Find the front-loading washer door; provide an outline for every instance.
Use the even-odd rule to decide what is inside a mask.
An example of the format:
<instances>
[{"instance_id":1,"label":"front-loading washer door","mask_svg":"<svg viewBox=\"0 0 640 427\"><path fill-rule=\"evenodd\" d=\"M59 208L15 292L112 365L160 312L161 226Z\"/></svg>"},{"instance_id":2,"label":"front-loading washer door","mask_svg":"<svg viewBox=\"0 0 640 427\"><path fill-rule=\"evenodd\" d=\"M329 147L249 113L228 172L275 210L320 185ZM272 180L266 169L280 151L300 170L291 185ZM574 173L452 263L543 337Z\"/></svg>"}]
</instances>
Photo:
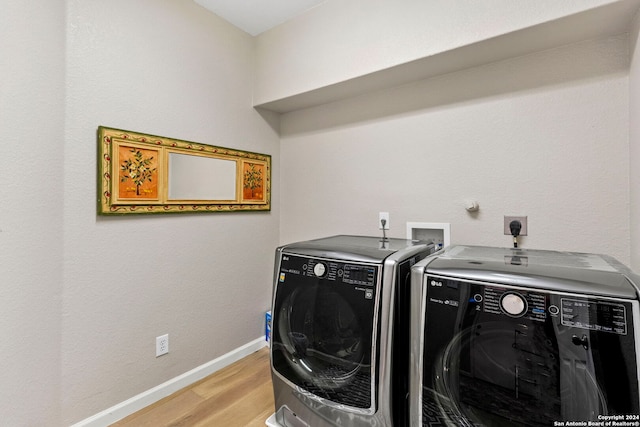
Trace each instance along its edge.
<instances>
[{"instance_id":1,"label":"front-loading washer door","mask_svg":"<svg viewBox=\"0 0 640 427\"><path fill-rule=\"evenodd\" d=\"M373 406L374 365L374 341L378 273L379 265L349 263L283 254L275 290L272 331L272 363L274 371L290 383L330 404L370 410Z\"/></svg>"},{"instance_id":2,"label":"front-loading washer door","mask_svg":"<svg viewBox=\"0 0 640 427\"><path fill-rule=\"evenodd\" d=\"M548 426L571 421L585 424L602 421L602 416L617 416L637 415L639 407L637 361L633 315L638 313L637 301L596 298L577 294L558 293L434 276L428 276L423 329L422 425L491 426Z\"/></svg>"}]
</instances>

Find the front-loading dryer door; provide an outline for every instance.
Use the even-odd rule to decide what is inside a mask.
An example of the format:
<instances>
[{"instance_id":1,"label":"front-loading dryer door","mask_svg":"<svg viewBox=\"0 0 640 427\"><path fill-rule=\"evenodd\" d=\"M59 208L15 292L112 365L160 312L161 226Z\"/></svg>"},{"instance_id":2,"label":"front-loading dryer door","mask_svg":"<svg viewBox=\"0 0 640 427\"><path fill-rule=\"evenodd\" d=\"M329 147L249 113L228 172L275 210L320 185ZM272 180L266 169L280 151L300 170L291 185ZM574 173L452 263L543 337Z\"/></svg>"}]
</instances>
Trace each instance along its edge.
<instances>
[{"instance_id":1,"label":"front-loading dryer door","mask_svg":"<svg viewBox=\"0 0 640 427\"><path fill-rule=\"evenodd\" d=\"M374 361L375 325L379 265L349 263L285 254L281 258L274 299L271 352L274 372L290 384L328 404L368 411L373 409Z\"/></svg>"},{"instance_id":2,"label":"front-loading dryer door","mask_svg":"<svg viewBox=\"0 0 640 427\"><path fill-rule=\"evenodd\" d=\"M549 426L570 421L583 425L638 414L639 408L637 361L633 315L638 309L636 301L601 298L432 276L427 276L424 309L422 369L422 425L491 426Z\"/></svg>"}]
</instances>

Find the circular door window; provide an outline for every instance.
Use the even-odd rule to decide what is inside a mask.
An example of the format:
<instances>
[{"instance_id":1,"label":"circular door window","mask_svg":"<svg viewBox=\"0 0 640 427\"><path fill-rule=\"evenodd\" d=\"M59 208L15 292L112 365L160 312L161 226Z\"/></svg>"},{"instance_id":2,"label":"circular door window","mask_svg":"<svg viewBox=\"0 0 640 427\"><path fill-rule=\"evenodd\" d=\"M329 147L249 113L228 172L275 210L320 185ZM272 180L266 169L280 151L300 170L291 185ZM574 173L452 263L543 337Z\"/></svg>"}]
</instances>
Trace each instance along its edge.
<instances>
[{"instance_id":1,"label":"circular door window","mask_svg":"<svg viewBox=\"0 0 640 427\"><path fill-rule=\"evenodd\" d=\"M370 349L366 343L369 337L364 337L359 318L347 301L334 291L318 287L298 288L288 295L280 308L277 321L279 337L289 365L293 371L302 380L324 389L342 388L353 381L364 362Z\"/></svg>"}]
</instances>

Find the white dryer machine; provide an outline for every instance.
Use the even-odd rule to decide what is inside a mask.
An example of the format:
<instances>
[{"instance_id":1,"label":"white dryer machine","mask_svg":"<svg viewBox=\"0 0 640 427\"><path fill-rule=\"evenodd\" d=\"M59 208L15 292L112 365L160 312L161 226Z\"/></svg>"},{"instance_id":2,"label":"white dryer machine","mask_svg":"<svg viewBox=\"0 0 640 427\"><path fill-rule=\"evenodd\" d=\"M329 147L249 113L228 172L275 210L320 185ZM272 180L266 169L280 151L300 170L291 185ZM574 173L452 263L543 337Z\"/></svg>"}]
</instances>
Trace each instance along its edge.
<instances>
[{"instance_id":1,"label":"white dryer machine","mask_svg":"<svg viewBox=\"0 0 640 427\"><path fill-rule=\"evenodd\" d=\"M638 296L639 277L613 258L600 255L537 250L467 246L452 246L422 261L412 268L412 279L417 286L412 286L411 401L411 426L510 426L602 425L637 425L640 416L639 379L639 350L640 318Z\"/></svg>"},{"instance_id":2,"label":"white dryer machine","mask_svg":"<svg viewBox=\"0 0 640 427\"><path fill-rule=\"evenodd\" d=\"M283 246L276 250L271 339L271 363L276 412L267 424L287 427L378 426L406 425L408 414L408 352L410 333L408 291L411 267L433 251L433 245L409 240L341 235ZM398 354L392 351L396 346L403 349Z\"/></svg>"}]
</instances>

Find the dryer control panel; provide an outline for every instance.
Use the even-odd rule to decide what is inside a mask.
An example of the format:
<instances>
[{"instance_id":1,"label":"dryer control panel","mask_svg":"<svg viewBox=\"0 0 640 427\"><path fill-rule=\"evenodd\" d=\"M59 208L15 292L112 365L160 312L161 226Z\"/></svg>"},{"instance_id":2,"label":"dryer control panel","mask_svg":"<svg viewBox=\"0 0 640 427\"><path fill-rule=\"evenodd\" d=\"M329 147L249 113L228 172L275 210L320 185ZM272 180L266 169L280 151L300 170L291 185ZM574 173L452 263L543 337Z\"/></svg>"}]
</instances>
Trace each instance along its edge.
<instances>
[{"instance_id":1,"label":"dryer control panel","mask_svg":"<svg viewBox=\"0 0 640 427\"><path fill-rule=\"evenodd\" d=\"M484 303L483 310L488 313L499 314L504 314L513 317L525 317L533 320L544 321L546 308L545 299L544 294L522 290L511 290L494 286L485 286L481 291L484 295Z\"/></svg>"},{"instance_id":2,"label":"dryer control panel","mask_svg":"<svg viewBox=\"0 0 640 427\"><path fill-rule=\"evenodd\" d=\"M627 320L626 309L623 304L582 299L561 298L561 325L598 331L610 332L625 335L627 332Z\"/></svg>"},{"instance_id":3,"label":"dryer control panel","mask_svg":"<svg viewBox=\"0 0 640 427\"><path fill-rule=\"evenodd\" d=\"M478 311L490 314L503 315L515 318L521 318L544 322L547 315L547 298L545 293L522 289L514 289L492 285L479 284L473 285L463 282L431 276L428 280L428 298L430 303L449 305L458 307L461 291L464 293L469 292L468 303ZM464 289L459 289L462 285Z\"/></svg>"},{"instance_id":4,"label":"dryer control panel","mask_svg":"<svg viewBox=\"0 0 640 427\"><path fill-rule=\"evenodd\" d=\"M459 287L463 286L470 293L469 304L477 311L488 314L505 316L543 322L548 318L560 320L560 324L564 326L626 335L627 331L628 316L626 306L620 303L590 299L578 296L572 297L565 297L555 294L527 289L520 289L490 284L463 282L447 279L441 279L433 276L429 279L428 299L429 303L443 304L455 307L459 305Z\"/></svg>"}]
</instances>

